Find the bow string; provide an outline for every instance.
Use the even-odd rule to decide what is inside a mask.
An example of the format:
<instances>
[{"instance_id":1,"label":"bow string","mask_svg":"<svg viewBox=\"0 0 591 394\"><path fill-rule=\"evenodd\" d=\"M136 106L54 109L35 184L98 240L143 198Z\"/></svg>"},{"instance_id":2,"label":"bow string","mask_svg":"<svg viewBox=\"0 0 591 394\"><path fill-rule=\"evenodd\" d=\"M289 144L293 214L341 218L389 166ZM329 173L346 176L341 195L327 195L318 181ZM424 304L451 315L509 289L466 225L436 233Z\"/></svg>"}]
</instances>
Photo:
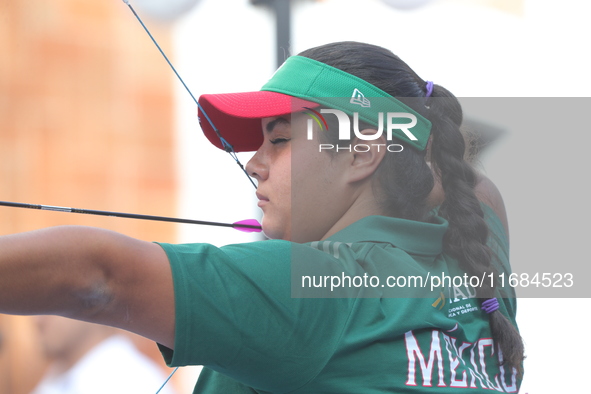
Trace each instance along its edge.
<instances>
[{"instance_id":1,"label":"bow string","mask_svg":"<svg viewBox=\"0 0 591 394\"><path fill-rule=\"evenodd\" d=\"M147 220L194 224L216 226L229 227L246 232L261 232L262 228L259 222L254 219L249 219L240 221L233 223L224 223L167 217L116 212L64 207L56 206L32 204L4 201L0 201L0 206L64 212L105 216L129 218ZM224 150L229 154L256 189L257 186L240 161L232 145L224 138L186 84L142 20L128 0L122 0L130 9L166 61L198 107L201 112L213 129L220 140ZM176 372L179 369L176 367L155 394L159 394L165 386Z\"/></svg>"},{"instance_id":2,"label":"bow string","mask_svg":"<svg viewBox=\"0 0 591 394\"><path fill-rule=\"evenodd\" d=\"M130 9L166 61L184 87L187 91L218 137L219 138L224 149L230 155L247 177L250 182L256 189L256 185L240 161L233 147L221 134L219 130L214 124L211 119L195 97L178 72L149 30L128 0L122 0ZM261 231L260 223L250 220L233 223L232 227L242 231ZM155 394L159 394L178 369L178 367L176 367ZM223 225L225 224L216 223L215 225Z\"/></svg>"},{"instance_id":3,"label":"bow string","mask_svg":"<svg viewBox=\"0 0 591 394\"><path fill-rule=\"evenodd\" d=\"M128 0L122 0L130 9L150 38L166 61L182 84L198 107L220 140L224 150L230 154L237 164L247 177L256 190L257 187L238 158L233 146L223 137L218 129L214 124L203 108L199 103L174 66L160 46Z\"/></svg>"}]
</instances>

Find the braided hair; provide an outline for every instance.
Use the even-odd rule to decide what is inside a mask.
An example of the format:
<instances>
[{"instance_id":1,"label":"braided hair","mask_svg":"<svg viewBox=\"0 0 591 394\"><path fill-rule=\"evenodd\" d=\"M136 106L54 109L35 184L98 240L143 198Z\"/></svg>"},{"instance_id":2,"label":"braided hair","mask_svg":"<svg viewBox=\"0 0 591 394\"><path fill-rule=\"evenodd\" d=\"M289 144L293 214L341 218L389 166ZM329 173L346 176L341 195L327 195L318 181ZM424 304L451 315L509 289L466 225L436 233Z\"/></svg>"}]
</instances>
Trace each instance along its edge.
<instances>
[{"instance_id":1,"label":"braided hair","mask_svg":"<svg viewBox=\"0 0 591 394\"><path fill-rule=\"evenodd\" d=\"M493 255L487 244L489 233L482 208L475 192L478 177L470 164L464 160L466 146L460 127L463 119L462 108L454 95L440 85L434 85L428 98L426 83L405 63L391 52L381 47L357 42L340 42L309 49L298 55L316 60L361 78L404 102L432 122L432 138L430 150L431 168L426 161L426 151L420 152L401 143L405 148L399 153L386 155L376 174L379 180L378 201L387 215L412 220L425 221L429 219L431 208L427 202L435 183L434 175L440 180L445 198L439 208L439 214L450 223L444 238L444 252L457 259L462 270L471 275L481 276L494 271L492 263ZM518 331L499 310L489 314L489 322L493 338L503 356L503 364L514 367L521 376L524 356L523 342ZM477 289L477 296L482 302L495 296L495 288L483 286ZM330 143L339 144L335 135Z\"/></svg>"}]
</instances>

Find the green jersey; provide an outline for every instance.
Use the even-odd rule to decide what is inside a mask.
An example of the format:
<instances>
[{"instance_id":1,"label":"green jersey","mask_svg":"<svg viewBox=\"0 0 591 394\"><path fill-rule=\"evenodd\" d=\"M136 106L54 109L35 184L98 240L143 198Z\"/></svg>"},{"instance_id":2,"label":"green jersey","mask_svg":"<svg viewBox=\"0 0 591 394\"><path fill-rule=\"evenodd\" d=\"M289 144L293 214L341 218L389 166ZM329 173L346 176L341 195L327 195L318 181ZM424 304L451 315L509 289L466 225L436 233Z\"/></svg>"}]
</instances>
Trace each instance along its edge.
<instances>
[{"instance_id":1,"label":"green jersey","mask_svg":"<svg viewBox=\"0 0 591 394\"><path fill-rule=\"evenodd\" d=\"M502 366L502 357L492 341L488 318L469 283L451 280L463 277L456 261L442 253L442 242L448 223L437 215L428 223L370 215L323 241L304 244L273 240L217 247L208 244L162 245L168 256L173 272L176 312L175 350L160 347L169 366L204 365L194 393L456 393L464 391L468 393L518 392L520 382L515 371ZM490 245L494 251L496 268L499 273L509 273L507 238L500 222L489 207L484 207L491 234ZM500 309L515 325L515 298L500 298ZM502 296L514 296L510 290Z\"/></svg>"}]
</instances>

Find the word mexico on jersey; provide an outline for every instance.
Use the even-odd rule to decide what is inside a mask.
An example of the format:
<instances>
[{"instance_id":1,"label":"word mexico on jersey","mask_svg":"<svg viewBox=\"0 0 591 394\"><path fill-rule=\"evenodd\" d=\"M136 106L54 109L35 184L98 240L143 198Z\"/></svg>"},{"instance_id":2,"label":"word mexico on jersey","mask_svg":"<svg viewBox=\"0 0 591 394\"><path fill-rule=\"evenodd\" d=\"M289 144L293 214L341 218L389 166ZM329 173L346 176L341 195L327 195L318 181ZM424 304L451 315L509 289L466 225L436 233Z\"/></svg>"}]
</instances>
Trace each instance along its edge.
<instances>
[{"instance_id":1,"label":"word mexico on jersey","mask_svg":"<svg viewBox=\"0 0 591 394\"><path fill-rule=\"evenodd\" d=\"M458 343L457 339L438 330L432 330L429 344L429 333L424 331L420 334L409 331L405 333L405 342L408 361L408 366L406 386L414 386L431 387L435 385L439 387L474 389L478 388L494 390L499 392L516 393L517 389L516 377L517 373L516 369L506 370L502 364L503 360L501 351L496 351L492 338L480 338L473 343L465 342Z\"/></svg>"}]
</instances>

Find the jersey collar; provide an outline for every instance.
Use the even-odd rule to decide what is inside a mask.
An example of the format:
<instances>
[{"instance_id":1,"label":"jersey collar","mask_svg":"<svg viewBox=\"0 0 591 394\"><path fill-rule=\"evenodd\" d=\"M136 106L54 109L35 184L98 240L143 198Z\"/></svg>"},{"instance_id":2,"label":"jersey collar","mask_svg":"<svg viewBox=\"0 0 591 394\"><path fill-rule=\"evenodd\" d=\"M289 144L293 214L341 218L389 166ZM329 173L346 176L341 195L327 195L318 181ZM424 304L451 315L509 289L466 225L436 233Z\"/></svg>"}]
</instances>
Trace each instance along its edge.
<instances>
[{"instance_id":1,"label":"jersey collar","mask_svg":"<svg viewBox=\"0 0 591 394\"><path fill-rule=\"evenodd\" d=\"M329 237L327 241L337 241L347 243L365 242L388 243L405 251L408 253L418 255L437 255L442 253L442 249L443 237L448 227L448 222L440 216L433 216L431 223L421 222L383 216L368 216L361 219L344 229Z\"/></svg>"}]
</instances>

